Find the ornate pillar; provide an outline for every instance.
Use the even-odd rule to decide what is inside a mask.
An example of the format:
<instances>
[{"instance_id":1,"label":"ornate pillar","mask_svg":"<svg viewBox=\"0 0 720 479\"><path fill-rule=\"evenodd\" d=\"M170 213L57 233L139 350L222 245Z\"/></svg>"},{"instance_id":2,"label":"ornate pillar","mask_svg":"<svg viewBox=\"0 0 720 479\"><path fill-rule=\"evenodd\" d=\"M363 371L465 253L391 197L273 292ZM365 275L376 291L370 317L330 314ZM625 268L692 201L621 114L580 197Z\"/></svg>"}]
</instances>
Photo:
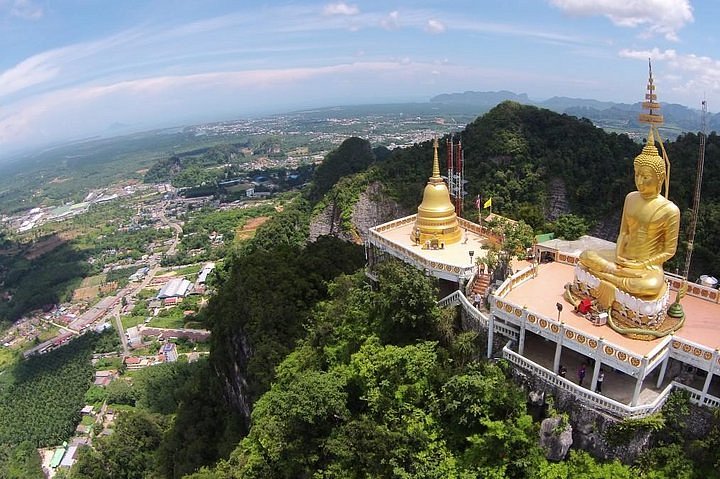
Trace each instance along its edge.
<instances>
[{"instance_id":1,"label":"ornate pillar","mask_svg":"<svg viewBox=\"0 0 720 479\"><path fill-rule=\"evenodd\" d=\"M656 384L656 388L660 388L664 380L667 368L667 367L670 357L669 352L664 359L661 364L660 371L658 377L657 383Z\"/></svg>"},{"instance_id":2,"label":"ornate pillar","mask_svg":"<svg viewBox=\"0 0 720 479\"><path fill-rule=\"evenodd\" d=\"M700 400L703 405L705 400L714 374L715 366L717 362L720 350L716 349L713 354L713 355L709 369L707 373Z\"/></svg>"},{"instance_id":3,"label":"ornate pillar","mask_svg":"<svg viewBox=\"0 0 720 479\"><path fill-rule=\"evenodd\" d=\"M603 339L599 337L598 346L595 350L593 358L595 362L590 388L593 392L596 390L597 382L599 375L599 371L601 367L602 362L598 351L602 351Z\"/></svg>"},{"instance_id":4,"label":"ornate pillar","mask_svg":"<svg viewBox=\"0 0 720 479\"><path fill-rule=\"evenodd\" d=\"M553 371L556 375L559 371L559 368L562 348L563 340L565 333L565 329L564 322L560 322L560 328L558 340L556 344L556 349L554 359L553 367Z\"/></svg>"},{"instance_id":5,"label":"ornate pillar","mask_svg":"<svg viewBox=\"0 0 720 479\"><path fill-rule=\"evenodd\" d=\"M639 397L642 387L647 366L648 360L645 355L642 360L640 368L638 371L638 375L630 406L636 406L639 399Z\"/></svg>"},{"instance_id":6,"label":"ornate pillar","mask_svg":"<svg viewBox=\"0 0 720 479\"><path fill-rule=\"evenodd\" d=\"M524 354L525 336L526 332L527 310L523 307L523 314L521 318L519 337L518 354L522 355Z\"/></svg>"},{"instance_id":7,"label":"ornate pillar","mask_svg":"<svg viewBox=\"0 0 720 479\"><path fill-rule=\"evenodd\" d=\"M494 331L494 323L495 319L494 314L490 314L488 324L488 334L487 353L487 357L489 360L492 356L492 350Z\"/></svg>"}]
</instances>

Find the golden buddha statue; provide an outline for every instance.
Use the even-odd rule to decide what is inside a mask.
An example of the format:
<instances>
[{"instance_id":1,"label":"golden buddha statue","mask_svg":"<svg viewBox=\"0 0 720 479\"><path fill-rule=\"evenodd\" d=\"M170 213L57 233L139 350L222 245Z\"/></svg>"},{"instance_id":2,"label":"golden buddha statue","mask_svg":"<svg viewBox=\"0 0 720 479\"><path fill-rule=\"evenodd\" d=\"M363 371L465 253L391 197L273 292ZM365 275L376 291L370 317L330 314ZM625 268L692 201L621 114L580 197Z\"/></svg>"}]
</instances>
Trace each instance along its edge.
<instances>
[{"instance_id":1,"label":"golden buddha statue","mask_svg":"<svg viewBox=\"0 0 720 479\"><path fill-rule=\"evenodd\" d=\"M680 217L680 212L676 205L660 194L661 188L667 176L665 160L659 156L651 128L646 145L634 161L635 183L637 190L628 194L624 203L620 229L615 250L584 251L580 256L579 265L601 281L596 290L596 299L603 308L611 308L618 290L645 301L657 300L666 290L663 268L663 263L674 256L677 246Z\"/></svg>"}]
</instances>

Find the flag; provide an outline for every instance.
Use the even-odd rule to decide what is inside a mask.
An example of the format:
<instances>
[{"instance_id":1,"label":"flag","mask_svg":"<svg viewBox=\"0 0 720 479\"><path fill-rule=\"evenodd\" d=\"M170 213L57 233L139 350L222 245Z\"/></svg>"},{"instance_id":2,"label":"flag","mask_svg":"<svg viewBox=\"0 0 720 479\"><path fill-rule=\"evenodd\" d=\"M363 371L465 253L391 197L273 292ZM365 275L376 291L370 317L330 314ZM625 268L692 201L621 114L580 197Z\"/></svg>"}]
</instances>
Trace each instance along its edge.
<instances>
[{"instance_id":1,"label":"flag","mask_svg":"<svg viewBox=\"0 0 720 479\"><path fill-rule=\"evenodd\" d=\"M483 208L491 208L492 204L492 198L490 198L484 203Z\"/></svg>"},{"instance_id":2,"label":"flag","mask_svg":"<svg viewBox=\"0 0 720 479\"><path fill-rule=\"evenodd\" d=\"M475 202L475 205L478 210L480 209L481 203L480 195L477 195Z\"/></svg>"}]
</instances>

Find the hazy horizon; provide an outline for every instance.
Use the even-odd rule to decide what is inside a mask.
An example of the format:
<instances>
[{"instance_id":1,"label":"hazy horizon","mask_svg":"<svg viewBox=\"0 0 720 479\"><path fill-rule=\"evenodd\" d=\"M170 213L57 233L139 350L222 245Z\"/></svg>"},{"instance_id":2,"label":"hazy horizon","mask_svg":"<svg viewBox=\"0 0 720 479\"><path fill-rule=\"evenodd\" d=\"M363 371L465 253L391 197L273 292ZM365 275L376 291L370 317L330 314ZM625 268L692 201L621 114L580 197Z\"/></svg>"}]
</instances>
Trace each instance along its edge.
<instances>
[{"instance_id":1,"label":"hazy horizon","mask_svg":"<svg viewBox=\"0 0 720 479\"><path fill-rule=\"evenodd\" d=\"M134 131L261 116L306 109L350 105L425 102L437 94L509 90L538 101L557 96L634 104L644 98L648 57L652 57L659 101L697 108L705 96L712 112L720 95L720 55L714 23L720 3L667 0L606 1L567 0L488 2L461 1L450 8L436 0L417 2L314 2L274 3L218 1L181 3L166 0L96 4L72 0L52 4L31 0L0 0L0 119L0 150L7 152L109 133L119 123Z\"/></svg>"}]
</instances>

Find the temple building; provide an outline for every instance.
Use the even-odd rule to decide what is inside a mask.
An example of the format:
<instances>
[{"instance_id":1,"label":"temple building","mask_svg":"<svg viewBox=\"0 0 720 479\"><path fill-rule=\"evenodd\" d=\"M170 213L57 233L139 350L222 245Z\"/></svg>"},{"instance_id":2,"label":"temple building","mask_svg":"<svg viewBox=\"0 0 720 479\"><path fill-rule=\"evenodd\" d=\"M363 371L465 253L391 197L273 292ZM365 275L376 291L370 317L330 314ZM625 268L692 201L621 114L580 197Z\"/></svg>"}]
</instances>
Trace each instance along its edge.
<instances>
[{"instance_id":1,"label":"temple building","mask_svg":"<svg viewBox=\"0 0 720 479\"><path fill-rule=\"evenodd\" d=\"M636 190L627 195L617 244L587 236L575 241L551 240L533 245L532 261L513 264L514 273L488 292L489 313L476 308L470 296L479 281L487 282L488 274L475 265L489 243L498 241L479 225L457 216L439 171L437 145L435 141L432 171L418 213L370 228L366 245L371 277L374 264L391 255L438 279L441 297L438 305L459 308L465 325L487 335L487 357L502 357L543 383L547 390L566 390L587 407L620 418L639 418L658 412L673 389L686 389L694 403L720 408L720 295L718 290L663 271L662 264L676 253L680 210L666 198L669 185L668 160L660 141L660 150L656 147L657 125L662 123L651 74L644 106L651 111L640 118L651 126L647 143L634 162ZM674 307L683 298L679 315Z\"/></svg>"}]
</instances>

